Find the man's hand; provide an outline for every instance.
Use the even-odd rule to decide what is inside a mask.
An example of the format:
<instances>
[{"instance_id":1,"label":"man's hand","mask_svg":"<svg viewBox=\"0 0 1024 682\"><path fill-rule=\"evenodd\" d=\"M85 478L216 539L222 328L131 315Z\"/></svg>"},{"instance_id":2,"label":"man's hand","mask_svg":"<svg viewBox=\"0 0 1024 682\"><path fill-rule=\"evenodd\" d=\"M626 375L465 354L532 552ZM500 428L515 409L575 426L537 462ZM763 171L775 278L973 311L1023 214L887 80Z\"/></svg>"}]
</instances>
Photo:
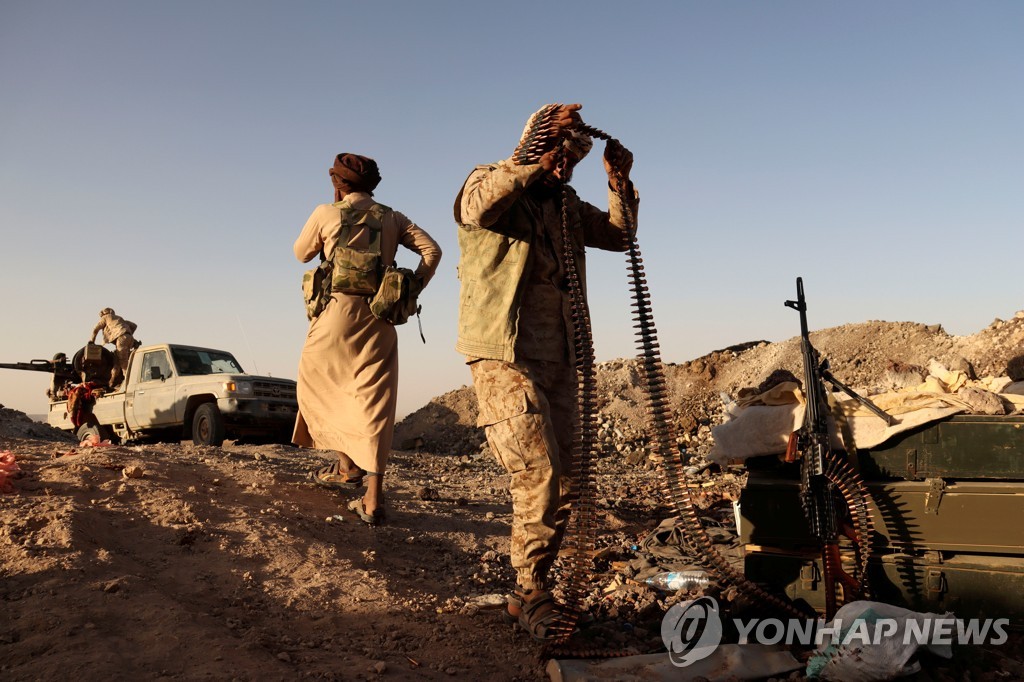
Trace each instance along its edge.
<instances>
[{"instance_id":1,"label":"man's hand","mask_svg":"<svg viewBox=\"0 0 1024 682\"><path fill-rule=\"evenodd\" d=\"M628 186L630 173L633 161L633 154L616 140L609 140L606 144L604 155L604 165L612 188L617 191L622 188L619 183Z\"/></svg>"},{"instance_id":2,"label":"man's hand","mask_svg":"<svg viewBox=\"0 0 1024 682\"><path fill-rule=\"evenodd\" d=\"M575 104L569 104L561 105L553 118L553 123L558 126L560 135L562 134L564 128L571 128L583 121L577 112L582 108L582 104L577 103Z\"/></svg>"}]
</instances>

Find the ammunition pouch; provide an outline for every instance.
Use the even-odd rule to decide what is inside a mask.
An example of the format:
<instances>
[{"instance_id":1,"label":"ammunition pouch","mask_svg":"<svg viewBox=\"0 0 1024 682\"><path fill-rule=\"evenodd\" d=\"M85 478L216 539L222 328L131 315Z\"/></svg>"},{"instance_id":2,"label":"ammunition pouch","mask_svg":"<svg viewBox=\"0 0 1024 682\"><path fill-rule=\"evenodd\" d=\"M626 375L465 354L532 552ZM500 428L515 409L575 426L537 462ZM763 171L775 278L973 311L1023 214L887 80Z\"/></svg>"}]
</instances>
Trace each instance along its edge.
<instances>
[{"instance_id":1,"label":"ammunition pouch","mask_svg":"<svg viewBox=\"0 0 1024 682\"><path fill-rule=\"evenodd\" d=\"M366 211L347 206L343 200L339 206L341 213L341 229L338 242L331 259L333 262L332 291L353 295L373 296L379 288L382 267L380 257L381 249L382 219L390 209L377 203ZM364 250L349 246L352 232L358 228L368 231L369 246Z\"/></svg>"},{"instance_id":2,"label":"ammunition pouch","mask_svg":"<svg viewBox=\"0 0 1024 682\"><path fill-rule=\"evenodd\" d=\"M305 272L302 281L302 288L307 318L312 321L322 312L331 296L331 275L332 265L331 261L322 261L319 266Z\"/></svg>"},{"instance_id":3,"label":"ammunition pouch","mask_svg":"<svg viewBox=\"0 0 1024 682\"><path fill-rule=\"evenodd\" d=\"M382 277L380 285L376 293L370 301L370 309L375 318L385 321L393 325L401 325L408 321L410 317L419 313L421 308L416 301L423 288L422 281L412 270L391 265L387 267Z\"/></svg>"},{"instance_id":4,"label":"ammunition pouch","mask_svg":"<svg viewBox=\"0 0 1024 682\"><path fill-rule=\"evenodd\" d=\"M380 261L379 253L365 253L351 248L338 246L335 253L333 273L331 280L331 287L332 291L353 295L371 296L378 290Z\"/></svg>"}]
</instances>

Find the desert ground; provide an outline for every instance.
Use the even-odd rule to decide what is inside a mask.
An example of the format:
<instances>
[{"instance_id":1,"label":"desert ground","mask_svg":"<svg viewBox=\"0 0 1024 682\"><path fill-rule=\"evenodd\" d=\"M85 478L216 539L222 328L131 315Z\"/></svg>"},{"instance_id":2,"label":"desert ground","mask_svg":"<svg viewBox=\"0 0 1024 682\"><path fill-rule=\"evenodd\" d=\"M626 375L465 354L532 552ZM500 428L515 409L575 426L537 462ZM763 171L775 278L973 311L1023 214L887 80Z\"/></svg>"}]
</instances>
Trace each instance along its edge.
<instances>
[{"instance_id":1,"label":"desert ground","mask_svg":"<svg viewBox=\"0 0 1024 682\"><path fill-rule=\"evenodd\" d=\"M0 450L13 454L20 470L10 478L10 492L0 495L0 676L5 680L97 679L334 680L420 679L545 680L550 651L501 619L502 598L515 585L507 554L511 508L506 475L491 456L476 419L474 391L467 386L438 396L399 423L386 487L389 519L385 526L369 528L344 509L352 494L314 486L306 474L329 460L330 452L229 442L219 448L194 446L189 442L81 447L74 439L13 410L0 407ZM641 547L654 528L674 514L657 490L636 361L621 358L598 366L601 437L597 501L602 525L590 589L593 620L577 635L582 647L638 654L664 652L659 625L666 609L682 597L653 590L638 580L659 563ZM777 368L801 373L798 338L781 342L749 341L666 369L680 442L704 522L728 549L732 502L745 482L743 468L702 468L723 411L722 396L758 384ZM811 338L843 382L870 393L892 379L895 368L922 367L932 358L979 376L1004 374L1010 360L1024 353L1024 310L967 337L950 336L939 325L872 321L816 331ZM1024 680L1024 650L1016 633L1000 648L960 647L950 661L924 656L918 680Z\"/></svg>"}]
</instances>

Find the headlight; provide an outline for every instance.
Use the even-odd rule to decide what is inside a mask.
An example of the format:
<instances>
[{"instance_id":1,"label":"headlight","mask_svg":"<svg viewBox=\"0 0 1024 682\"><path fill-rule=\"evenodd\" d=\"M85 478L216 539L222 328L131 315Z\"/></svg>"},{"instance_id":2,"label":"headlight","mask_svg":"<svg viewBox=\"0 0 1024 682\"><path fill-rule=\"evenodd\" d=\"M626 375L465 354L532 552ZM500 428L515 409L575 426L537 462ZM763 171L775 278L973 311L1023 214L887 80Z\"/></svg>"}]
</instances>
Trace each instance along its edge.
<instances>
[{"instance_id":1,"label":"headlight","mask_svg":"<svg viewBox=\"0 0 1024 682\"><path fill-rule=\"evenodd\" d=\"M240 395L251 395L253 392L253 383L241 381L239 382L229 381L224 384L226 391L230 393L236 393Z\"/></svg>"}]
</instances>

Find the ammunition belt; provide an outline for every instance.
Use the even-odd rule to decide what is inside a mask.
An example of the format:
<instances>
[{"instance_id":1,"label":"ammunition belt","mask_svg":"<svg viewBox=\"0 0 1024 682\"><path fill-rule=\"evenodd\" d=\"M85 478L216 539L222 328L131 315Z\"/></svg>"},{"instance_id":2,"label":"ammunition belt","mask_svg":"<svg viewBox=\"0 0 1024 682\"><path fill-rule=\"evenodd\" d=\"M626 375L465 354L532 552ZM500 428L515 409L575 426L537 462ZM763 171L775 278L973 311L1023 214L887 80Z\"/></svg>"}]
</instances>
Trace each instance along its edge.
<instances>
[{"instance_id":1,"label":"ammunition belt","mask_svg":"<svg viewBox=\"0 0 1024 682\"><path fill-rule=\"evenodd\" d=\"M856 537L854 538L857 563L857 570L853 576L858 582L858 598L871 599L871 593L867 570L874 525L869 506L870 494L862 478L845 458L832 451L826 461L824 475L840 492L849 510L853 527ZM826 614L830 617L835 614Z\"/></svg>"},{"instance_id":2,"label":"ammunition belt","mask_svg":"<svg viewBox=\"0 0 1024 682\"><path fill-rule=\"evenodd\" d=\"M799 617L807 615L788 602L765 591L734 569L716 549L700 521L689 488L677 442L642 258L635 235L635 221L629 209L633 198L624 196L625 182L616 184L627 216L629 278L634 309L633 318L651 427L654 437L652 459L657 465L662 492L672 500L690 544L697 550L697 561L725 586L733 586L740 592L782 612ZM569 228L567 190L562 191L562 233L565 268L569 285L577 372L579 417L573 439L572 456L575 484L571 502L572 518L562 546L566 548L565 570L562 575L564 612L548 638L557 646L566 645L585 607L597 533L595 495L596 485L594 465L597 455L595 444L598 420L596 406L596 377L590 316L576 262ZM576 129L600 139L613 140L607 133L584 124L577 124Z\"/></svg>"}]
</instances>

